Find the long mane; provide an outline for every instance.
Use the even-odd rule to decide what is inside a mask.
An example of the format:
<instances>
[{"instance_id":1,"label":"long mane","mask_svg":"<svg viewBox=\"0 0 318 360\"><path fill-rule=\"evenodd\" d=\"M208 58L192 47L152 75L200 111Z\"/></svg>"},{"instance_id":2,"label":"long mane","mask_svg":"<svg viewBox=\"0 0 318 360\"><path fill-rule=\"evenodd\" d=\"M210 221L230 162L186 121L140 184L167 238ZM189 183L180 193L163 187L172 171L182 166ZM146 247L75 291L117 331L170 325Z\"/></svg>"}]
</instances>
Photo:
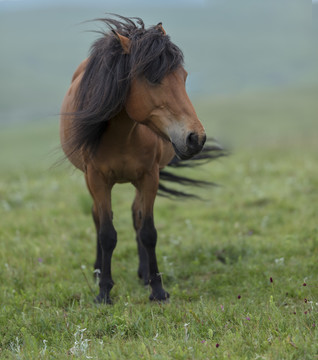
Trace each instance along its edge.
<instances>
[{"instance_id":1,"label":"long mane","mask_svg":"<svg viewBox=\"0 0 318 360\"><path fill-rule=\"evenodd\" d=\"M156 25L146 29L143 21L139 18L128 18L116 15L116 19L110 18L96 19L105 25L108 31L100 31L102 37L96 40L91 48L88 63L76 94L76 111L71 115L73 119L72 126L71 153L83 149L92 155L99 146L102 134L106 131L108 122L122 111L128 94L132 78L144 75L151 83L159 83L166 75L174 70L183 63L183 55L180 49L170 41L170 37L164 34ZM121 35L129 38L130 42L129 54L125 53L114 31Z\"/></svg>"}]
</instances>

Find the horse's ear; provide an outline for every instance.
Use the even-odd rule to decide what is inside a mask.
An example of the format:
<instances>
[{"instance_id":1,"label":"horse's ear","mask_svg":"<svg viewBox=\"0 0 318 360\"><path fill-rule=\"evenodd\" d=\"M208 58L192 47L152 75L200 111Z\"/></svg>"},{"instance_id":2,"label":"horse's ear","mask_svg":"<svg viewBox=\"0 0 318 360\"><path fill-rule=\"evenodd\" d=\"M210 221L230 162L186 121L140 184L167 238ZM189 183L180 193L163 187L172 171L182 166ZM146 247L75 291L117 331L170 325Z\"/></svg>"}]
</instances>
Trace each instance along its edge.
<instances>
[{"instance_id":1,"label":"horse's ear","mask_svg":"<svg viewBox=\"0 0 318 360\"><path fill-rule=\"evenodd\" d=\"M124 52L124 53L128 54L130 49L130 39L125 36L121 35L114 30L112 30L112 31L120 43Z\"/></svg>"},{"instance_id":2,"label":"horse's ear","mask_svg":"<svg viewBox=\"0 0 318 360\"><path fill-rule=\"evenodd\" d=\"M161 22L156 25L156 29L162 32L163 35L166 35L166 31L164 29L162 25L162 22Z\"/></svg>"}]
</instances>

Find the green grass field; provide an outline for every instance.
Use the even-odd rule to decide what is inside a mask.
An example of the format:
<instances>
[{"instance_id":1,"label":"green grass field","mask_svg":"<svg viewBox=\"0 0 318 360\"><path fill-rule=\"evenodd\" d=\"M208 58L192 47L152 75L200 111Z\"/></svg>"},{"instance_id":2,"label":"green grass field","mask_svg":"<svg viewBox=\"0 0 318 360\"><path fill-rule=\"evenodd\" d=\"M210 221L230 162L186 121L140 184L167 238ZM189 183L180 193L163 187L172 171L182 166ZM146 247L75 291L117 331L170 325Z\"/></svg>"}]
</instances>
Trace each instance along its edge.
<instances>
[{"instance_id":1,"label":"green grass field","mask_svg":"<svg viewBox=\"0 0 318 360\"><path fill-rule=\"evenodd\" d=\"M81 174L72 170L68 165L52 166L61 153L54 150L58 145L58 123L56 118L46 123L31 123L17 127L1 127L0 184L0 359L281 359L318 359L318 236L317 213L318 195L317 88L303 88L277 93L246 95L233 98L206 99L196 103L197 110L210 135L220 137L233 146L232 155L188 174L218 182L221 186L198 191L204 201L190 200L183 202L157 198L155 213L158 236L157 254L165 288L170 292L171 300L168 304L153 304L148 301L149 289L145 289L137 278L137 254L130 212L133 191L130 185L119 185L114 192L114 220L118 235L118 244L113 257L113 274L115 285L112 291L114 306L96 306L92 301L99 288L93 281L92 270L95 253L95 234L90 212L91 202Z\"/></svg>"}]
</instances>

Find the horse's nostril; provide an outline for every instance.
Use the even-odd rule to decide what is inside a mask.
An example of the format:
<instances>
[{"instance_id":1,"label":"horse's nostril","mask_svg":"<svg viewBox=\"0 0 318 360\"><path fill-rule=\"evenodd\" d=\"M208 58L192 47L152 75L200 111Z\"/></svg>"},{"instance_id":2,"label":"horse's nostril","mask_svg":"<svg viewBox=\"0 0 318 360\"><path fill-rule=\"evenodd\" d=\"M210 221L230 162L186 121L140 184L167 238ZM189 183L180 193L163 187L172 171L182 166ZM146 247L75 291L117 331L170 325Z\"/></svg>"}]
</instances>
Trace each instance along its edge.
<instances>
[{"instance_id":1,"label":"horse's nostril","mask_svg":"<svg viewBox=\"0 0 318 360\"><path fill-rule=\"evenodd\" d=\"M194 149L192 148L197 148L198 146L199 138L197 134L192 132L192 133L189 134L186 141L188 147Z\"/></svg>"}]
</instances>

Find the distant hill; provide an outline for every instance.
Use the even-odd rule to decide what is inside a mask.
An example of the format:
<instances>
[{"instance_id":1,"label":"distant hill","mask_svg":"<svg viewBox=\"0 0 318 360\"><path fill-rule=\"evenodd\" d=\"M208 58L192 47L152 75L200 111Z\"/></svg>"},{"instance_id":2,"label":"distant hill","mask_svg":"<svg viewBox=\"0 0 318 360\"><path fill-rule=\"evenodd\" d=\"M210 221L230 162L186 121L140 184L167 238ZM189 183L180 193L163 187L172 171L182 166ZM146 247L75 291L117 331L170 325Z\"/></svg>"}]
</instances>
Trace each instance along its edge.
<instances>
[{"instance_id":1,"label":"distant hill","mask_svg":"<svg viewBox=\"0 0 318 360\"><path fill-rule=\"evenodd\" d=\"M104 12L114 12L129 16L141 16L148 26L162 21L167 32L175 43L179 45L185 53L186 67L190 74L188 87L192 97L221 95L314 83L318 81L318 48L312 44L317 40L318 5L296 0L281 1L275 0L258 1L252 0L207 1L205 6L171 6L167 9L162 5L154 7L146 6L133 8L118 6L90 7L73 6L5 10L0 7L0 45L1 51L0 74L0 122L28 120L53 115L59 113L59 107L73 72L79 62L87 55L90 44L97 36L84 30L99 28L95 23L79 24L83 21L103 16Z\"/></svg>"}]
</instances>

